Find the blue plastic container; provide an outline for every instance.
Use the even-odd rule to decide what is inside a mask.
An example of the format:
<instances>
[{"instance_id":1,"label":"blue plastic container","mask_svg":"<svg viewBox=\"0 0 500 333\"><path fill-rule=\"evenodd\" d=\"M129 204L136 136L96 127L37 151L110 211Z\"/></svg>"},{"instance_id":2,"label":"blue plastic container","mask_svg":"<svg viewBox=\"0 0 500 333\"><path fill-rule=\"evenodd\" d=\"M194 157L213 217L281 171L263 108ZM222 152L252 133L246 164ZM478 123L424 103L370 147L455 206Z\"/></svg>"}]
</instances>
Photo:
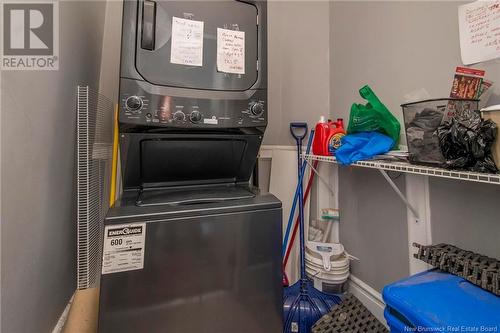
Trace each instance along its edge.
<instances>
[{"instance_id":1,"label":"blue plastic container","mask_svg":"<svg viewBox=\"0 0 500 333\"><path fill-rule=\"evenodd\" d=\"M383 291L383 298L386 304L384 315L392 333L409 332L500 332L500 297L478 287L457 276L446 273L439 270L429 270L415 275L386 286Z\"/></svg>"}]
</instances>

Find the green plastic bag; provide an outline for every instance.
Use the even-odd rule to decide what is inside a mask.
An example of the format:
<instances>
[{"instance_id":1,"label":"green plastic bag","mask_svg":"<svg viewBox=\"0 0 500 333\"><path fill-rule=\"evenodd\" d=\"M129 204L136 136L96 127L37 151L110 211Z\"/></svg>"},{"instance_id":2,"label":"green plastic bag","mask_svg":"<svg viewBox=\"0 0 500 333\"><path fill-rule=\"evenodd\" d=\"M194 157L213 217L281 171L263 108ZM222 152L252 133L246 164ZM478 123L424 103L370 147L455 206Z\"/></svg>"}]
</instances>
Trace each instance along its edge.
<instances>
[{"instance_id":1,"label":"green plastic bag","mask_svg":"<svg viewBox=\"0 0 500 333\"><path fill-rule=\"evenodd\" d=\"M354 103L351 108L349 123L347 131L348 133L352 133L370 131L378 131L392 138L395 142L394 147L397 147L399 143L400 131L400 123L378 98L368 85L366 85L359 90L361 97L368 101L365 105Z\"/></svg>"}]
</instances>

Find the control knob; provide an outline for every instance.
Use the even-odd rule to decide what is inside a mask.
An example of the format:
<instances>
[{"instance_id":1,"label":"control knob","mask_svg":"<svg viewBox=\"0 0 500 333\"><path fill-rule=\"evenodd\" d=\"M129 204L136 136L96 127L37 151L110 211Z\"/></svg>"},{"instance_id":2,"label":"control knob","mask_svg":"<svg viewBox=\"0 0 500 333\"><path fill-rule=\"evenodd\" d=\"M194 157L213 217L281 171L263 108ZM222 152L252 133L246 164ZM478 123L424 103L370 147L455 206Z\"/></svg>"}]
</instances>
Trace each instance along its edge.
<instances>
[{"instance_id":1,"label":"control knob","mask_svg":"<svg viewBox=\"0 0 500 333\"><path fill-rule=\"evenodd\" d=\"M200 112L195 110L190 113L189 118L192 123L197 123L201 121L202 120L202 116Z\"/></svg>"},{"instance_id":2,"label":"control knob","mask_svg":"<svg viewBox=\"0 0 500 333\"><path fill-rule=\"evenodd\" d=\"M258 117L262 115L264 112L264 106L262 103L256 102L251 105L250 110L253 115Z\"/></svg>"},{"instance_id":3,"label":"control knob","mask_svg":"<svg viewBox=\"0 0 500 333\"><path fill-rule=\"evenodd\" d=\"M185 112L180 111L176 111L173 115L173 119L177 121L185 121L185 117L186 117L184 113Z\"/></svg>"},{"instance_id":4,"label":"control knob","mask_svg":"<svg viewBox=\"0 0 500 333\"><path fill-rule=\"evenodd\" d=\"M143 102L141 98L137 96L131 96L127 98L125 104L126 104L126 108L130 111L139 111L143 106Z\"/></svg>"}]
</instances>

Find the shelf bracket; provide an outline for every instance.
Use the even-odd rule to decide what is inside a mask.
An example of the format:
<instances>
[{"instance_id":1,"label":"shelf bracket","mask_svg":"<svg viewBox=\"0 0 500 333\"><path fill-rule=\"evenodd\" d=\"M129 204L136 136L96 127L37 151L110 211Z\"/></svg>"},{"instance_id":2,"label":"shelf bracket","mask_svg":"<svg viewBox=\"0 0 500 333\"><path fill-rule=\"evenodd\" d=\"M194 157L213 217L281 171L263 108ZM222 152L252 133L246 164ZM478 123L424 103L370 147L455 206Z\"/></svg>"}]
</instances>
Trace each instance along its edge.
<instances>
[{"instance_id":1,"label":"shelf bracket","mask_svg":"<svg viewBox=\"0 0 500 333\"><path fill-rule=\"evenodd\" d=\"M412 213L418 222L420 218L418 213L416 209L412 206L405 196L399 189L392 179L389 176L385 170L383 170L379 169L379 171L383 176L396 193L405 204L407 207Z\"/></svg>"},{"instance_id":2,"label":"shelf bracket","mask_svg":"<svg viewBox=\"0 0 500 333\"><path fill-rule=\"evenodd\" d=\"M324 179L324 178L319 172L307 158L305 159L304 159L309 166L312 171L317 175L321 182L323 182L323 183L331 193L332 194L334 195L335 193L334 189L331 186L328 182L328 181Z\"/></svg>"}]
</instances>

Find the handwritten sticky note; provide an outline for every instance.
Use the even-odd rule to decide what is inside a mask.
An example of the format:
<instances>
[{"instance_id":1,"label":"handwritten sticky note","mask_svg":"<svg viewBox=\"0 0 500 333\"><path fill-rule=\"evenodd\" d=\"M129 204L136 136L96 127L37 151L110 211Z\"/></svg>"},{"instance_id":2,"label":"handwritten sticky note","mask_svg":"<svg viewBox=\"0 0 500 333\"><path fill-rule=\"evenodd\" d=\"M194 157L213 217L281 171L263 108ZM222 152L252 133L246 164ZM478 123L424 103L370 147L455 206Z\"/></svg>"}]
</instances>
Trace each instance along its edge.
<instances>
[{"instance_id":1,"label":"handwritten sticky note","mask_svg":"<svg viewBox=\"0 0 500 333\"><path fill-rule=\"evenodd\" d=\"M243 31L232 30L217 28L217 70L221 72L237 74L245 74L245 32Z\"/></svg>"},{"instance_id":2,"label":"handwritten sticky note","mask_svg":"<svg viewBox=\"0 0 500 333\"><path fill-rule=\"evenodd\" d=\"M460 6L458 11L461 54L462 60L466 65L494 59L500 57L500 0L485 0L474 2Z\"/></svg>"},{"instance_id":3,"label":"handwritten sticky note","mask_svg":"<svg viewBox=\"0 0 500 333\"><path fill-rule=\"evenodd\" d=\"M171 47L170 62L176 64L195 66L202 66L203 62L203 44L204 22L174 17L172 19L172 28Z\"/></svg>"}]
</instances>

